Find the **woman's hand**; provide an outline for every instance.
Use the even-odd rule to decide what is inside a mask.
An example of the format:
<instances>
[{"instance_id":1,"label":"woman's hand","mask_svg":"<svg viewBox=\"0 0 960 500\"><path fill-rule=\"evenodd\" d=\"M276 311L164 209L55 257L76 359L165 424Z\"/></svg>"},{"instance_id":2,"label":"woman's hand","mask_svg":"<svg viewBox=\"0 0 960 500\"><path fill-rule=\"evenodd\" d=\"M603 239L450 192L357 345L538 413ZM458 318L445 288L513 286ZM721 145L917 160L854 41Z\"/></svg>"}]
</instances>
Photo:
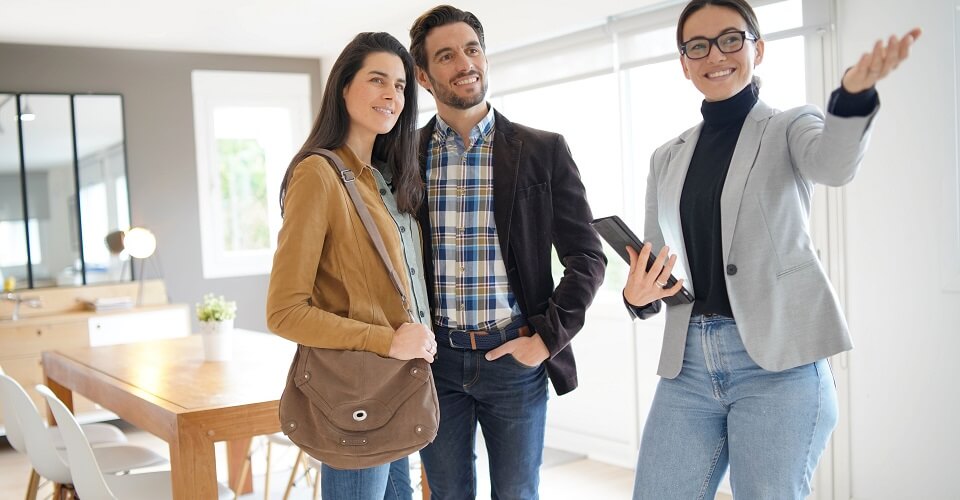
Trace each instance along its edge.
<instances>
[{"instance_id":1,"label":"woman's hand","mask_svg":"<svg viewBox=\"0 0 960 500\"><path fill-rule=\"evenodd\" d=\"M679 292L683 284L683 279L678 280L674 287L664 288L676 261L676 255L669 255L669 247L663 246L649 271L646 270L646 264L652 251L651 243L646 243L638 254L632 247L626 247L630 257L630 268L627 281L623 293L628 303L637 307L645 306L657 300L674 295Z\"/></svg>"},{"instance_id":2,"label":"woman's hand","mask_svg":"<svg viewBox=\"0 0 960 500\"><path fill-rule=\"evenodd\" d=\"M434 334L426 325L414 323L403 323L395 332L388 356L395 359L406 360L421 358L425 359L427 362L432 363L437 352L437 345Z\"/></svg>"},{"instance_id":3,"label":"woman's hand","mask_svg":"<svg viewBox=\"0 0 960 500\"><path fill-rule=\"evenodd\" d=\"M875 43L873 50L862 55L859 61L845 73L842 79L842 86L848 93L858 93L870 88L894 70L904 60L909 56L909 50L912 43L918 39L922 32L920 28L914 28L899 39L894 35L890 36L885 46L881 39Z\"/></svg>"}]
</instances>

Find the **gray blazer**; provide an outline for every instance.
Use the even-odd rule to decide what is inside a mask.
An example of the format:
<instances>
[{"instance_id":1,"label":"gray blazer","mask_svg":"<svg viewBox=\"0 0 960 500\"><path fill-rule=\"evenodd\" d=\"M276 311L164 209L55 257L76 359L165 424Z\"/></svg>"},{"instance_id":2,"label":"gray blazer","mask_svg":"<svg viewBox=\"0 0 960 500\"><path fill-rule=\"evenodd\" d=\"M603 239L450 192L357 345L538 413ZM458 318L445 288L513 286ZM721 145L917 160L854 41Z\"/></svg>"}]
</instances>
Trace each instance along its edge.
<instances>
[{"instance_id":1,"label":"gray blazer","mask_svg":"<svg viewBox=\"0 0 960 500\"><path fill-rule=\"evenodd\" d=\"M810 237L808 225L815 182L837 187L851 181L858 169L868 141L875 110L870 116L844 118L822 114L815 106L803 106L780 113L759 100L745 120L729 167L721 197L721 227L723 260L730 305L746 349L754 362L766 370L779 371L806 364L852 348L847 325L834 291L818 259ZM656 251L665 244L678 256L673 272L691 292L693 288L681 227L679 204L685 178L703 123L658 148L652 155L646 194L645 236ZM666 325L658 375L674 379L680 372L692 304L667 307ZM660 302L630 311L639 318L649 317L660 309Z\"/></svg>"}]
</instances>

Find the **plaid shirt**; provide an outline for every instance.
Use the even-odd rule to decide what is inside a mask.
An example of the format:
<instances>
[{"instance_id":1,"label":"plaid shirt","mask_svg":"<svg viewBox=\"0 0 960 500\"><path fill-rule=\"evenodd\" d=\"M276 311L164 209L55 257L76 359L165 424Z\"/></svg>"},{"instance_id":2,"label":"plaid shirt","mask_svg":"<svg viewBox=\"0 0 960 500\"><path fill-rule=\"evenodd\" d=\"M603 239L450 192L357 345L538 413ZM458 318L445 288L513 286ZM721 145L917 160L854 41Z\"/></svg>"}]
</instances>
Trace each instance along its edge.
<instances>
[{"instance_id":1,"label":"plaid shirt","mask_svg":"<svg viewBox=\"0 0 960 500\"><path fill-rule=\"evenodd\" d=\"M493 160L494 114L492 106L488 113L470 132L469 145L465 145L463 139L438 116L430 143L426 174L433 252L432 259L435 271L434 286L436 310L434 315L437 325L455 329L485 330L508 324L514 316L519 315L519 307L509 285L494 218L493 205Z\"/></svg>"}]
</instances>

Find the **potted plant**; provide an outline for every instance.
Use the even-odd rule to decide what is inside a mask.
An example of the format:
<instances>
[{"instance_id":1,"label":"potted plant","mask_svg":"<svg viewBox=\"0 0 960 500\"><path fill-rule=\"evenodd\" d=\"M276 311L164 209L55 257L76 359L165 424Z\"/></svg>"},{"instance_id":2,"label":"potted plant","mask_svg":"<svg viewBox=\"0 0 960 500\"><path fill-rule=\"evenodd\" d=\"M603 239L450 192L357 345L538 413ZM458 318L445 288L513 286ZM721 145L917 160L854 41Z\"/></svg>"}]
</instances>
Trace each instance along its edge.
<instances>
[{"instance_id":1,"label":"potted plant","mask_svg":"<svg viewBox=\"0 0 960 500\"><path fill-rule=\"evenodd\" d=\"M226 300L223 295L217 296L209 293L204 295L203 302L196 304L197 318L200 322L204 346L205 358L210 361L223 361L230 358L231 350L230 333L233 329L236 310L236 302Z\"/></svg>"}]
</instances>

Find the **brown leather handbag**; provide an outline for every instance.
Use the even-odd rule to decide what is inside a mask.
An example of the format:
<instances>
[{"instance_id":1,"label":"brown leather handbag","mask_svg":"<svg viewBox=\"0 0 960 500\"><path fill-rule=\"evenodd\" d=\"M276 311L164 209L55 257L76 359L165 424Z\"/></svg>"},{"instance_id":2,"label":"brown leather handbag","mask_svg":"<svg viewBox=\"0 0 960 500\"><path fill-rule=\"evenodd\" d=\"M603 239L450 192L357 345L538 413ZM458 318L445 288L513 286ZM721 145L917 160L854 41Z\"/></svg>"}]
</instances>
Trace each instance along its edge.
<instances>
[{"instance_id":1,"label":"brown leather handbag","mask_svg":"<svg viewBox=\"0 0 960 500\"><path fill-rule=\"evenodd\" d=\"M389 463L417 451L433 441L437 433L439 422L439 408L434 379L429 365L423 358L406 361L382 357L372 352L324 349L299 345L291 366L280 402L280 416L282 431L306 453L332 467L340 469L361 469ZM312 152L328 157L338 170L363 223L379 252L411 318L403 286L387 254L380 234L356 188L354 175L336 154L328 150L319 149Z\"/></svg>"}]
</instances>

